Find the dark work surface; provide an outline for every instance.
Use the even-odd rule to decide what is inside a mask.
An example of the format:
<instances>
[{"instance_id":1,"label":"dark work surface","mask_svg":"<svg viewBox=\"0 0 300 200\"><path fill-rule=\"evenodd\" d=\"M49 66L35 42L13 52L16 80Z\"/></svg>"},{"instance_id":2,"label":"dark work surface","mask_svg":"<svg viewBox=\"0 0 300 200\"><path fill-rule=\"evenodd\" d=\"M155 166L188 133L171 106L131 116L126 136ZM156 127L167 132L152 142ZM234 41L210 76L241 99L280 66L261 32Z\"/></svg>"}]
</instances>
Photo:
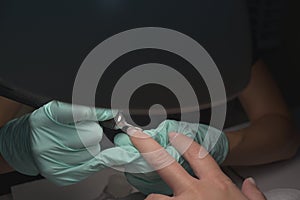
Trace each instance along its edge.
<instances>
[{"instance_id":1,"label":"dark work surface","mask_svg":"<svg viewBox=\"0 0 300 200\"><path fill-rule=\"evenodd\" d=\"M11 186L20 184L36 180L42 179L42 177L41 176L37 176L35 177L23 175L17 172L10 172L12 173L2 174L0 176L0 196L11 192Z\"/></svg>"}]
</instances>

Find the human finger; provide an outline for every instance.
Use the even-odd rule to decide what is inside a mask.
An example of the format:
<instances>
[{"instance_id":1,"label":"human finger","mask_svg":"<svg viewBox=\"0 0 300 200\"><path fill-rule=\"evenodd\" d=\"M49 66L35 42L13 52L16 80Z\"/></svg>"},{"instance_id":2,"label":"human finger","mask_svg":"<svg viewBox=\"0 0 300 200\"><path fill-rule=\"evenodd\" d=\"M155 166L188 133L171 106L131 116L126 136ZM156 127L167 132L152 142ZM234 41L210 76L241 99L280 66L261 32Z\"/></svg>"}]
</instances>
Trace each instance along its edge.
<instances>
[{"instance_id":1,"label":"human finger","mask_svg":"<svg viewBox=\"0 0 300 200\"><path fill-rule=\"evenodd\" d=\"M198 178L202 178L209 175L210 176L220 175L221 171L220 168L216 162L209 154L205 149L205 148L201 146L190 138L182 134L176 133L169 133L169 138L171 143L184 157L189 163Z\"/></svg>"},{"instance_id":2,"label":"human finger","mask_svg":"<svg viewBox=\"0 0 300 200\"><path fill-rule=\"evenodd\" d=\"M163 195L157 194L150 194L150 196L149 194L145 200L170 200L175 198Z\"/></svg>"},{"instance_id":3,"label":"human finger","mask_svg":"<svg viewBox=\"0 0 300 200\"><path fill-rule=\"evenodd\" d=\"M250 200L266 200L266 199L263 194L257 187L255 182L253 178L248 178L243 182L242 189L242 193Z\"/></svg>"},{"instance_id":4,"label":"human finger","mask_svg":"<svg viewBox=\"0 0 300 200\"><path fill-rule=\"evenodd\" d=\"M194 178L190 176L174 158L152 138L146 134L140 131L136 131L133 135L131 133L130 138L135 147L140 151L142 155L145 159L158 173L161 177L173 191L175 195L184 191L188 187L189 187L192 182Z\"/></svg>"}]
</instances>

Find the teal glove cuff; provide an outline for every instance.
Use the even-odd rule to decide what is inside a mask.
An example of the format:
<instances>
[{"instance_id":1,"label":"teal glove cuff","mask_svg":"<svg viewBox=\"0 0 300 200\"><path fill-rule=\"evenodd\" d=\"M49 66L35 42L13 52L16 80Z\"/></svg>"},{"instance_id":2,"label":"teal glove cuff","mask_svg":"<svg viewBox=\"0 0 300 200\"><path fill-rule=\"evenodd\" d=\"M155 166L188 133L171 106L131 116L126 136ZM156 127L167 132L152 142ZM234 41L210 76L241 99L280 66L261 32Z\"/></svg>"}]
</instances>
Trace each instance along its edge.
<instances>
[{"instance_id":1,"label":"teal glove cuff","mask_svg":"<svg viewBox=\"0 0 300 200\"><path fill-rule=\"evenodd\" d=\"M40 174L35 164L34 160L32 156L31 145L31 140L29 119L30 115L28 114L21 117L22 118L15 119L9 122L3 126L0 130L0 152L3 157L14 169L23 174L30 175L34 176Z\"/></svg>"}]
</instances>

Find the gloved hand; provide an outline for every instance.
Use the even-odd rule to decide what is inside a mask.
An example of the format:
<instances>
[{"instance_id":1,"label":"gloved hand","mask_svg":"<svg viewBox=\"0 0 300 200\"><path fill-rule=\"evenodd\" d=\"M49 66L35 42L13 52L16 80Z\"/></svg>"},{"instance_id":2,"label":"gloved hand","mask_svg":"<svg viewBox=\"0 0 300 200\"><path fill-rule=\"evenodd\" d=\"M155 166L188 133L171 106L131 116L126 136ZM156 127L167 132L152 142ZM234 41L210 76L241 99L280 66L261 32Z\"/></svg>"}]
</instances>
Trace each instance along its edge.
<instances>
[{"instance_id":1,"label":"gloved hand","mask_svg":"<svg viewBox=\"0 0 300 200\"><path fill-rule=\"evenodd\" d=\"M73 120L72 107L70 104L52 101L39 109L18 119L12 120L0 129L0 151L5 160L14 168L21 173L28 175L35 175L40 174L54 183L61 185L67 185L75 183L86 178L91 174L107 167L124 165L139 158L139 154L129 152L138 152L129 146L129 149L117 147L101 151L101 148L99 143L103 136L103 132L98 122L108 120L114 117L111 110L103 109L92 109L88 107L80 106L75 106L73 111L77 113L78 119L76 126ZM89 148L85 147L78 134L81 134L81 139L82 137ZM77 134L76 127L79 131ZM92 156L90 152L96 156Z\"/></svg>"},{"instance_id":2,"label":"gloved hand","mask_svg":"<svg viewBox=\"0 0 300 200\"><path fill-rule=\"evenodd\" d=\"M40 108L32 113L11 121L0 129L0 151L2 155L10 165L20 172L29 175L35 175L40 174L49 180L60 185L67 185L76 183L86 178L93 173L97 172L106 167L121 166L126 165L127 170L140 172L153 170L142 157L137 150L132 144L128 136L124 134L119 134L115 138L116 147L101 151L99 143L103 135L102 129L97 122L113 118L113 114L110 110L100 109L93 110L89 107L75 106L75 111L79 117L75 127L73 120L72 106L61 102L53 101ZM190 172L193 173L187 163L183 160L178 152L172 146L168 146L168 132L177 132L192 136L194 125L186 123L167 120L156 129L145 132L152 136L177 160ZM144 174L127 174L127 179L142 192L146 194L155 192L165 194L171 194L171 191L155 172ZM220 164L225 159L228 149L227 139L222 132L220 139L211 153ZM200 125L195 139L198 143L202 143L208 126ZM85 148L78 134L84 139L86 144L88 144L88 148ZM208 146L211 142L207 140ZM91 151L95 157L91 156Z\"/></svg>"},{"instance_id":3,"label":"gloved hand","mask_svg":"<svg viewBox=\"0 0 300 200\"><path fill-rule=\"evenodd\" d=\"M169 145L168 133L173 132L180 133L192 138L198 143L202 145L205 149L209 150L212 157L220 164L224 161L227 155L229 146L227 138L223 132L214 128L210 127L209 130L207 125L199 124L193 124L184 122L180 122L171 120L167 120L162 123L155 129L149 130L144 130L143 132L149 135L157 141L161 146L165 148L167 152L175 158L183 167L186 170L193 176L193 171L189 165L173 146ZM126 176L128 181L141 192L147 195L153 193L169 195L173 194L172 190L165 183L155 171L151 172L151 166L147 164L148 163L141 157L137 159L132 163L126 166L127 170ZM128 135L120 133L116 136L114 142L116 145L124 148L133 147Z\"/></svg>"}]
</instances>

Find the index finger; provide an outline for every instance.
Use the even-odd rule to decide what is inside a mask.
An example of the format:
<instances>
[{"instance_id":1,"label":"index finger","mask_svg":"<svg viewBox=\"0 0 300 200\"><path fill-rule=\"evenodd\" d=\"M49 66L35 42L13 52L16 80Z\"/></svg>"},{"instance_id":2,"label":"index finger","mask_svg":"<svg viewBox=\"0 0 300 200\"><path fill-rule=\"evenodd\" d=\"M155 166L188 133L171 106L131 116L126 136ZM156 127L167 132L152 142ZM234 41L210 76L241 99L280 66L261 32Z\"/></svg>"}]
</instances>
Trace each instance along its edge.
<instances>
[{"instance_id":1,"label":"index finger","mask_svg":"<svg viewBox=\"0 0 300 200\"><path fill-rule=\"evenodd\" d=\"M159 145L156 141L146 134L140 131L136 131L133 135L130 135L130 138L135 147L139 150L144 158L158 173L161 177L174 192L174 194L178 194L186 190L187 187L189 187L194 178L189 175L182 167L163 147Z\"/></svg>"},{"instance_id":2,"label":"index finger","mask_svg":"<svg viewBox=\"0 0 300 200\"><path fill-rule=\"evenodd\" d=\"M219 166L209 153L205 150L205 148L201 146L190 138L182 134L176 133L169 133L170 141L174 147L178 150L189 163L197 177L199 178L203 178L207 176L209 176L209 177L218 175L222 172Z\"/></svg>"}]
</instances>

